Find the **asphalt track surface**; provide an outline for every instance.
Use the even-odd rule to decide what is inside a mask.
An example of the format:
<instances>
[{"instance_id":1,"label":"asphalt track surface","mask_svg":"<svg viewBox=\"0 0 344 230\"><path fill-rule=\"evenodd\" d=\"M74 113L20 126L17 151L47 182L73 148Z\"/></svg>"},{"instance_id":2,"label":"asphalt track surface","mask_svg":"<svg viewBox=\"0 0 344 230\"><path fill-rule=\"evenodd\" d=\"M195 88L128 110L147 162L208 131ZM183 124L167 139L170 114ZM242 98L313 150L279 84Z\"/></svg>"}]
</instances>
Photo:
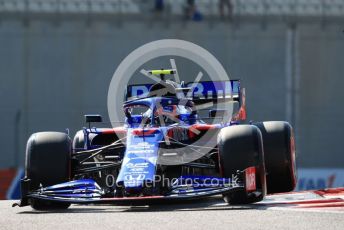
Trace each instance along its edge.
<instances>
[{"instance_id":1,"label":"asphalt track surface","mask_svg":"<svg viewBox=\"0 0 344 230\"><path fill-rule=\"evenodd\" d=\"M13 208L11 206L14 201L0 201L0 229L18 229L22 230L31 229L52 229L56 230L61 229L65 230L68 229L136 229L339 229L344 230L344 211L323 211L318 209L314 210L293 209L283 208L271 209L267 206L261 205L231 206L224 203L220 196L203 200L188 202L179 204L144 206L130 206L90 205L86 206L72 205L68 210L51 212L41 212L32 210L31 207Z\"/></svg>"}]
</instances>

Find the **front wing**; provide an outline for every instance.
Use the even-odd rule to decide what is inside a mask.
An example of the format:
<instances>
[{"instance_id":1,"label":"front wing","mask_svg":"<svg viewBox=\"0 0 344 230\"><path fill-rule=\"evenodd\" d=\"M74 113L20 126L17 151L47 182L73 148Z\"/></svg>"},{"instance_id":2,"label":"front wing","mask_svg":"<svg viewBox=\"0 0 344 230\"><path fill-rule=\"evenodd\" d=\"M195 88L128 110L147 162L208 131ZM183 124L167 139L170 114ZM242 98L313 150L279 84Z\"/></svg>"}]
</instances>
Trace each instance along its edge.
<instances>
[{"instance_id":1,"label":"front wing","mask_svg":"<svg viewBox=\"0 0 344 230\"><path fill-rule=\"evenodd\" d=\"M196 177L181 177L179 181L173 185L171 191L165 195L142 196L128 197L105 197L103 191L96 182L90 179L77 180L43 188L43 187L33 192L22 194L21 202L13 204L13 206L20 206L20 207L28 205L28 200L33 199L56 202L76 204L103 204L126 205L139 205L156 204L169 203L179 201L183 201L195 199L199 199L220 194L226 194L239 191L247 191L252 190L252 183L246 179L249 178L255 180L255 174L251 173L254 166L242 171L241 176L244 180L234 181L226 178L204 177L198 185L192 184L182 184L185 179L194 178ZM223 182L215 185L207 183L205 182L210 179L216 179Z\"/></svg>"},{"instance_id":2,"label":"front wing","mask_svg":"<svg viewBox=\"0 0 344 230\"><path fill-rule=\"evenodd\" d=\"M238 191L243 189L243 187L237 187L235 188L229 188L215 189L210 191L204 192L198 192L181 195L181 194L177 195L157 196L130 197L116 198L71 198L34 194L29 195L28 197L41 200L60 202L76 204L102 204L125 205L140 205L169 203L170 202L191 200L195 199L199 199L215 195L224 194L230 192Z\"/></svg>"}]
</instances>

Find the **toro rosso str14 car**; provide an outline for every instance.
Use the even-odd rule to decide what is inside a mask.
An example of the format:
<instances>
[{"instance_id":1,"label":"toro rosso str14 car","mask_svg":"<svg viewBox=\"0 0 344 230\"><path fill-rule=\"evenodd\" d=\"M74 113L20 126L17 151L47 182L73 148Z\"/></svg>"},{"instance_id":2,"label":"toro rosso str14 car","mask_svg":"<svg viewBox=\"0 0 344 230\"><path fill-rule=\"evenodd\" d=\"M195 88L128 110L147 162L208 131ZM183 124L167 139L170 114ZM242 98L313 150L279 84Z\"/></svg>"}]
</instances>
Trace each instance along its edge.
<instances>
[{"instance_id":1,"label":"toro rosso str14 car","mask_svg":"<svg viewBox=\"0 0 344 230\"><path fill-rule=\"evenodd\" d=\"M67 208L72 204L93 204L102 203L124 205L160 203L201 198L221 194L226 202L233 204L246 204L260 201L268 193L287 192L293 190L296 182L295 163L295 150L293 130L289 123L282 121L254 122L246 123L245 92L241 89L239 80L217 81L206 81L186 84L164 79L167 76L173 74L175 70L153 70L148 73L161 79L155 84L131 85L127 87L123 109L125 120L122 125L114 128L95 128L90 123L102 122L101 115L84 115L88 126L77 132L72 140L67 133L51 132L41 132L33 134L27 142L25 172L25 176L21 181L21 199L17 206L31 205L34 209L42 210ZM215 108L210 106L221 103L234 108L234 112Z\"/></svg>"}]
</instances>

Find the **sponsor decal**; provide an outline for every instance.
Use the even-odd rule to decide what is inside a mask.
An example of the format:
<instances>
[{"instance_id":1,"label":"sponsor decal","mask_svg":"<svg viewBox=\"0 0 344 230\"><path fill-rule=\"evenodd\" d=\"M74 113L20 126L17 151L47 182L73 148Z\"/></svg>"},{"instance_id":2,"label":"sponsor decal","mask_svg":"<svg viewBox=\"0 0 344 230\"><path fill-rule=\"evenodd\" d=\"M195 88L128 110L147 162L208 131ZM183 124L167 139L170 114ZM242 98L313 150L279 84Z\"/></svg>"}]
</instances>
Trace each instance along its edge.
<instances>
[{"instance_id":1,"label":"sponsor decal","mask_svg":"<svg viewBox=\"0 0 344 230\"><path fill-rule=\"evenodd\" d=\"M251 191L255 191L256 189L256 168L254 167L250 167L245 170L245 181L246 191L250 192Z\"/></svg>"},{"instance_id":2,"label":"sponsor decal","mask_svg":"<svg viewBox=\"0 0 344 230\"><path fill-rule=\"evenodd\" d=\"M142 163L129 163L125 166L128 168L137 168L148 167L148 162L144 162Z\"/></svg>"},{"instance_id":3,"label":"sponsor decal","mask_svg":"<svg viewBox=\"0 0 344 230\"><path fill-rule=\"evenodd\" d=\"M152 148L156 145L155 144L151 144L147 142L141 142L139 143L130 145L130 149L142 149L149 148L147 149Z\"/></svg>"},{"instance_id":4,"label":"sponsor decal","mask_svg":"<svg viewBox=\"0 0 344 230\"><path fill-rule=\"evenodd\" d=\"M128 150L127 153L130 154L150 154L154 153L154 150L147 150L144 149L140 150Z\"/></svg>"},{"instance_id":5,"label":"sponsor decal","mask_svg":"<svg viewBox=\"0 0 344 230\"><path fill-rule=\"evenodd\" d=\"M187 87L191 87L192 91L188 97L203 99L226 98L235 98L239 97L240 86L240 82L235 80L231 81L228 80L223 82L219 81L214 81L196 82L191 82L187 83ZM148 96L149 90L153 84L144 84L140 85L129 85L127 89L128 93L128 99L132 99L143 98ZM167 112L172 112L170 108L164 106L164 110L166 109Z\"/></svg>"},{"instance_id":6,"label":"sponsor decal","mask_svg":"<svg viewBox=\"0 0 344 230\"><path fill-rule=\"evenodd\" d=\"M137 181L141 181L145 179L145 174L128 174L124 176L125 180L130 181L135 181L133 180Z\"/></svg>"},{"instance_id":7,"label":"sponsor decal","mask_svg":"<svg viewBox=\"0 0 344 230\"><path fill-rule=\"evenodd\" d=\"M338 168L318 168L320 169L312 168L301 168L297 170L298 172L298 182L296 188L297 191L310 190L315 190L320 189L340 187L344 187L344 169Z\"/></svg>"}]
</instances>

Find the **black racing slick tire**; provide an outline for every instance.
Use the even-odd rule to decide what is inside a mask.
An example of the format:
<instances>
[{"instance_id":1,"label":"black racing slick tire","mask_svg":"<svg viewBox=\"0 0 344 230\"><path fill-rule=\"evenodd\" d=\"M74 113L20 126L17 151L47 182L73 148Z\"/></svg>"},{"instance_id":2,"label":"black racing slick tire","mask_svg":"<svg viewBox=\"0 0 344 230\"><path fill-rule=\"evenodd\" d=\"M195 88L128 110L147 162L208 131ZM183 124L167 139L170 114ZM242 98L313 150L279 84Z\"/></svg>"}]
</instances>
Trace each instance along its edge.
<instances>
[{"instance_id":1,"label":"black racing slick tire","mask_svg":"<svg viewBox=\"0 0 344 230\"><path fill-rule=\"evenodd\" d=\"M42 185L44 187L53 185L65 182L69 180L70 176L71 150L71 141L67 134L56 132L40 132L32 135L31 136L28 141L26 150L25 177L30 180L30 190L33 191L37 189ZM71 205L67 203L61 203L49 201L44 201L36 199L31 199L30 202L31 207L37 210L64 209L68 208Z\"/></svg>"},{"instance_id":2,"label":"black racing slick tire","mask_svg":"<svg viewBox=\"0 0 344 230\"><path fill-rule=\"evenodd\" d=\"M72 146L74 152L77 152L83 149L85 144L84 138L84 134L83 130L79 130L75 135L73 139Z\"/></svg>"},{"instance_id":3,"label":"black racing slick tire","mask_svg":"<svg viewBox=\"0 0 344 230\"><path fill-rule=\"evenodd\" d=\"M265 174L264 157L262 139L261 133L257 127L252 125L237 125L233 126L227 127L221 130L218 135L218 144L219 154L220 170L223 177L230 178L237 173L237 170L242 171L250 167L256 167L256 190L251 192L244 190L224 194L225 201L231 204L247 204L261 201L266 194L266 183Z\"/></svg>"},{"instance_id":4,"label":"black racing slick tire","mask_svg":"<svg viewBox=\"0 0 344 230\"><path fill-rule=\"evenodd\" d=\"M265 157L265 163L267 174L267 190L268 194L274 193L289 192L295 188L297 179L296 171L295 154L295 142L294 137L293 130L291 126L288 122L280 121L269 121L255 124L260 130L262 134L263 140L263 145Z\"/></svg>"},{"instance_id":5,"label":"black racing slick tire","mask_svg":"<svg viewBox=\"0 0 344 230\"><path fill-rule=\"evenodd\" d=\"M73 152L76 153L76 152L85 150L85 143L84 132L83 130L79 130L75 135L73 139L72 146ZM88 139L91 143L93 139L94 138L98 135L94 133L89 133L88 135Z\"/></svg>"}]
</instances>

